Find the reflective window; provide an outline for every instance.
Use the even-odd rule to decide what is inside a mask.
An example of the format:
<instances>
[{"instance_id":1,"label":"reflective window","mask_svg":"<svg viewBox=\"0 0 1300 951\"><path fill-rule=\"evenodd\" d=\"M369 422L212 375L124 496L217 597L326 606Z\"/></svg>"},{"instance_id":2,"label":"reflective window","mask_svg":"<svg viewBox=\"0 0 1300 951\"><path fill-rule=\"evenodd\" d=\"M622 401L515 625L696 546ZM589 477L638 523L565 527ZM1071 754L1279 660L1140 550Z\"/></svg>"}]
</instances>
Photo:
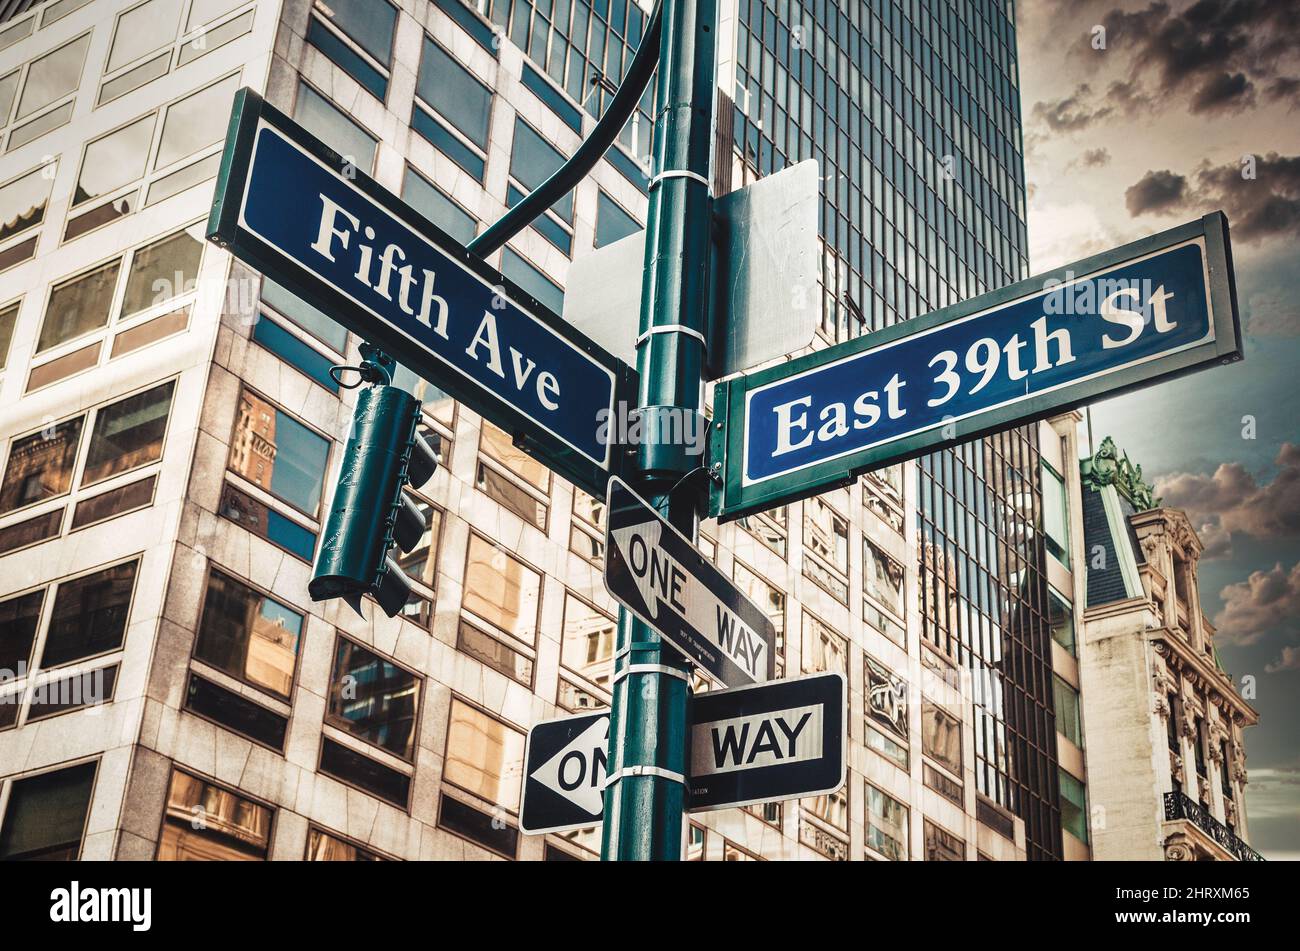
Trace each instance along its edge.
<instances>
[{"instance_id":1,"label":"reflective window","mask_svg":"<svg viewBox=\"0 0 1300 951\"><path fill-rule=\"evenodd\" d=\"M384 0L330 0L325 11L331 23L339 28L380 63L386 65L390 64L397 14L397 10Z\"/></svg>"},{"instance_id":2,"label":"reflective window","mask_svg":"<svg viewBox=\"0 0 1300 951\"><path fill-rule=\"evenodd\" d=\"M879 754L902 770L908 771L910 767L910 757L908 748L896 742L888 736L868 724L866 731L866 746Z\"/></svg>"},{"instance_id":3,"label":"reflective window","mask_svg":"<svg viewBox=\"0 0 1300 951\"><path fill-rule=\"evenodd\" d=\"M204 247L203 241L188 230L179 232L137 250L132 257L121 310L121 317L127 317L194 290ZM193 231L201 234L197 227Z\"/></svg>"},{"instance_id":4,"label":"reflective window","mask_svg":"<svg viewBox=\"0 0 1300 951\"><path fill-rule=\"evenodd\" d=\"M563 290L540 271L507 246L502 252L501 269L503 274L546 307L556 314L563 314Z\"/></svg>"},{"instance_id":5,"label":"reflective window","mask_svg":"<svg viewBox=\"0 0 1300 951\"><path fill-rule=\"evenodd\" d=\"M774 625L776 633L776 675L779 679L784 675L785 663L786 595L771 585L737 560L733 568L733 579L742 592L763 609Z\"/></svg>"},{"instance_id":6,"label":"reflective window","mask_svg":"<svg viewBox=\"0 0 1300 951\"><path fill-rule=\"evenodd\" d=\"M142 177L145 172L152 140L155 115L151 113L90 143L86 148L81 171L73 197L73 206L98 198Z\"/></svg>"},{"instance_id":7,"label":"reflective window","mask_svg":"<svg viewBox=\"0 0 1300 951\"><path fill-rule=\"evenodd\" d=\"M1074 656L1076 650L1073 611L1069 602L1060 595L1054 589L1048 587L1048 618L1053 639Z\"/></svg>"},{"instance_id":8,"label":"reflective window","mask_svg":"<svg viewBox=\"0 0 1300 951\"><path fill-rule=\"evenodd\" d=\"M22 119L77 89L85 57L90 41L89 33L34 61L29 67L26 81L15 118Z\"/></svg>"},{"instance_id":9,"label":"reflective window","mask_svg":"<svg viewBox=\"0 0 1300 951\"><path fill-rule=\"evenodd\" d=\"M268 277L263 277L261 292L262 299L280 314L338 352L343 352L346 346L347 330L340 324Z\"/></svg>"},{"instance_id":10,"label":"reflective window","mask_svg":"<svg viewBox=\"0 0 1300 951\"><path fill-rule=\"evenodd\" d=\"M864 592L882 606L900 616L903 614L904 590L904 571L901 565L868 539L864 539L863 553L864 557L863 574Z\"/></svg>"},{"instance_id":11,"label":"reflective window","mask_svg":"<svg viewBox=\"0 0 1300 951\"><path fill-rule=\"evenodd\" d=\"M410 553L393 552L396 562L406 576L424 587L430 595L435 591L441 533L444 516L442 509L417 499L416 504L426 521L426 530ZM432 621L433 607L430 599L418 589L403 611L403 616L427 628Z\"/></svg>"},{"instance_id":12,"label":"reflective window","mask_svg":"<svg viewBox=\"0 0 1300 951\"><path fill-rule=\"evenodd\" d=\"M131 561L59 583L55 593L51 617L40 662L41 668L49 668L121 648L123 642L138 565L138 561Z\"/></svg>"},{"instance_id":13,"label":"reflective window","mask_svg":"<svg viewBox=\"0 0 1300 951\"><path fill-rule=\"evenodd\" d=\"M170 43L176 36L183 0L147 0L120 15L105 71L111 72Z\"/></svg>"},{"instance_id":14,"label":"reflective window","mask_svg":"<svg viewBox=\"0 0 1300 951\"><path fill-rule=\"evenodd\" d=\"M267 858L273 811L268 808L218 786L177 770L173 770L157 857L158 861L258 861Z\"/></svg>"},{"instance_id":15,"label":"reflective window","mask_svg":"<svg viewBox=\"0 0 1300 951\"><path fill-rule=\"evenodd\" d=\"M345 729L349 733L407 760L413 759L419 708L420 680L415 675L352 641L340 637L337 643L327 711L327 722Z\"/></svg>"},{"instance_id":16,"label":"reflective window","mask_svg":"<svg viewBox=\"0 0 1300 951\"><path fill-rule=\"evenodd\" d=\"M803 614L802 627L802 648L803 670L808 673L817 672L839 672L848 676L849 639L826 625L805 610Z\"/></svg>"},{"instance_id":17,"label":"reflective window","mask_svg":"<svg viewBox=\"0 0 1300 951\"><path fill-rule=\"evenodd\" d=\"M961 775L962 765L961 732L961 721L933 702L923 699L921 713L922 749L925 754L957 775Z\"/></svg>"},{"instance_id":18,"label":"reflective window","mask_svg":"<svg viewBox=\"0 0 1300 951\"><path fill-rule=\"evenodd\" d=\"M440 46L426 36L417 83L417 94L480 149L486 149L492 93Z\"/></svg>"},{"instance_id":19,"label":"reflective window","mask_svg":"<svg viewBox=\"0 0 1300 951\"><path fill-rule=\"evenodd\" d=\"M372 169L378 141L328 100L306 84L300 83L293 117L316 136L363 171L369 173Z\"/></svg>"},{"instance_id":20,"label":"reflective window","mask_svg":"<svg viewBox=\"0 0 1300 951\"><path fill-rule=\"evenodd\" d=\"M7 239L39 224L43 221L53 183L56 166L52 164L35 169L12 180L0 187L0 240Z\"/></svg>"},{"instance_id":21,"label":"reflective window","mask_svg":"<svg viewBox=\"0 0 1300 951\"><path fill-rule=\"evenodd\" d=\"M211 21L241 5L247 0L193 0L185 28L186 32Z\"/></svg>"},{"instance_id":22,"label":"reflective window","mask_svg":"<svg viewBox=\"0 0 1300 951\"><path fill-rule=\"evenodd\" d=\"M530 645L535 643L541 592L541 575L498 547L477 534L470 534L465 571L463 608L508 634Z\"/></svg>"},{"instance_id":23,"label":"reflective window","mask_svg":"<svg viewBox=\"0 0 1300 951\"><path fill-rule=\"evenodd\" d=\"M467 244L474 239L477 228L476 219L421 176L408 167L405 174L402 193L403 199L432 222L462 244Z\"/></svg>"},{"instance_id":24,"label":"reflective window","mask_svg":"<svg viewBox=\"0 0 1300 951\"><path fill-rule=\"evenodd\" d=\"M167 108L155 167L160 169L194 153L224 140L234 95L240 84L239 75L233 75L210 85Z\"/></svg>"},{"instance_id":25,"label":"reflective window","mask_svg":"<svg viewBox=\"0 0 1300 951\"><path fill-rule=\"evenodd\" d=\"M0 489L0 513L6 513L28 505L70 492L84 418L78 417L13 440Z\"/></svg>"},{"instance_id":26,"label":"reflective window","mask_svg":"<svg viewBox=\"0 0 1300 951\"><path fill-rule=\"evenodd\" d=\"M115 261L90 272L57 285L52 289L37 343L37 354L108 324L113 298L121 263Z\"/></svg>"},{"instance_id":27,"label":"reflective window","mask_svg":"<svg viewBox=\"0 0 1300 951\"><path fill-rule=\"evenodd\" d=\"M243 390L230 451L230 469L271 494L314 517L318 512L329 452L330 442L294 419L270 402L250 391Z\"/></svg>"},{"instance_id":28,"label":"reflective window","mask_svg":"<svg viewBox=\"0 0 1300 951\"><path fill-rule=\"evenodd\" d=\"M596 685L609 689L617 629L617 620L566 591L564 605L561 652L561 661L565 667Z\"/></svg>"},{"instance_id":29,"label":"reflective window","mask_svg":"<svg viewBox=\"0 0 1300 951\"><path fill-rule=\"evenodd\" d=\"M1059 779L1062 828L1084 843L1088 842L1088 816L1085 784L1063 769L1058 769Z\"/></svg>"},{"instance_id":30,"label":"reflective window","mask_svg":"<svg viewBox=\"0 0 1300 951\"><path fill-rule=\"evenodd\" d=\"M1079 692L1058 676L1053 675L1054 700L1057 731L1077 746L1083 748L1083 738Z\"/></svg>"},{"instance_id":31,"label":"reflective window","mask_svg":"<svg viewBox=\"0 0 1300 951\"><path fill-rule=\"evenodd\" d=\"M527 483L543 492L549 492L551 477L550 469L544 464L514 445L511 436L485 419L482 424L481 451Z\"/></svg>"},{"instance_id":32,"label":"reflective window","mask_svg":"<svg viewBox=\"0 0 1300 951\"><path fill-rule=\"evenodd\" d=\"M31 662L31 655L40 619L45 593L43 589L0 601L0 670L5 672L0 679L18 679Z\"/></svg>"},{"instance_id":33,"label":"reflective window","mask_svg":"<svg viewBox=\"0 0 1300 951\"><path fill-rule=\"evenodd\" d=\"M368 862L385 861L384 857L379 854L315 828L311 828L309 832L306 861L325 861Z\"/></svg>"},{"instance_id":34,"label":"reflective window","mask_svg":"<svg viewBox=\"0 0 1300 951\"><path fill-rule=\"evenodd\" d=\"M1070 564L1067 492L1064 480L1049 466L1044 461L1040 468L1043 480L1042 504L1043 508L1043 526L1045 542L1049 552L1068 568Z\"/></svg>"},{"instance_id":35,"label":"reflective window","mask_svg":"<svg viewBox=\"0 0 1300 951\"><path fill-rule=\"evenodd\" d=\"M603 191L598 191L597 213L594 246L600 248L642 230L641 225L629 214Z\"/></svg>"},{"instance_id":36,"label":"reflective window","mask_svg":"<svg viewBox=\"0 0 1300 951\"><path fill-rule=\"evenodd\" d=\"M518 811L525 742L523 733L453 697L450 707L448 732L443 772L443 780L511 812Z\"/></svg>"},{"instance_id":37,"label":"reflective window","mask_svg":"<svg viewBox=\"0 0 1300 951\"><path fill-rule=\"evenodd\" d=\"M892 861L907 861L909 857L909 808L872 785L867 783L867 819L866 842L869 847Z\"/></svg>"},{"instance_id":38,"label":"reflective window","mask_svg":"<svg viewBox=\"0 0 1300 951\"><path fill-rule=\"evenodd\" d=\"M565 156L520 118L516 118L510 165L510 175L527 190L536 188L552 175L565 161ZM550 207L566 222L573 223L573 192L571 191Z\"/></svg>"},{"instance_id":39,"label":"reflective window","mask_svg":"<svg viewBox=\"0 0 1300 951\"><path fill-rule=\"evenodd\" d=\"M101 408L96 413L81 484L87 485L153 462L160 458L175 383L169 382Z\"/></svg>"},{"instance_id":40,"label":"reflective window","mask_svg":"<svg viewBox=\"0 0 1300 951\"><path fill-rule=\"evenodd\" d=\"M249 683L288 699L293 680L304 616L286 605L214 569L209 577L202 616L194 650L195 658Z\"/></svg>"},{"instance_id":41,"label":"reflective window","mask_svg":"<svg viewBox=\"0 0 1300 951\"><path fill-rule=\"evenodd\" d=\"M965 842L955 835L933 824L927 818L923 825L925 844L925 861L965 861L966 853Z\"/></svg>"},{"instance_id":42,"label":"reflective window","mask_svg":"<svg viewBox=\"0 0 1300 951\"><path fill-rule=\"evenodd\" d=\"M906 742L909 736L909 719L908 715L909 691L907 681L895 674L875 659L867 655L865 662L866 706L868 721L884 727Z\"/></svg>"},{"instance_id":43,"label":"reflective window","mask_svg":"<svg viewBox=\"0 0 1300 951\"><path fill-rule=\"evenodd\" d=\"M0 861L69 861L78 858L96 773L96 762L90 762L13 781L0 830Z\"/></svg>"}]
</instances>

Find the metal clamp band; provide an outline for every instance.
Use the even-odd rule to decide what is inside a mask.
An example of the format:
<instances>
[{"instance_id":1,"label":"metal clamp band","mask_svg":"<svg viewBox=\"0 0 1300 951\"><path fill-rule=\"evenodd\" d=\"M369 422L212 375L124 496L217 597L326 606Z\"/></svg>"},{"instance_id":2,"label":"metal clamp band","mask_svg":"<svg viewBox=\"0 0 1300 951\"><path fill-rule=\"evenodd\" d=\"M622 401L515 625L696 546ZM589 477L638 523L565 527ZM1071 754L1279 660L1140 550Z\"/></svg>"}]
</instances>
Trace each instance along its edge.
<instances>
[{"instance_id":1,"label":"metal clamp band","mask_svg":"<svg viewBox=\"0 0 1300 951\"><path fill-rule=\"evenodd\" d=\"M691 678L687 672L677 668L659 664L631 664L622 670L616 672L613 678L613 683L616 683L628 675L635 674L657 673L679 679L690 684Z\"/></svg>"},{"instance_id":2,"label":"metal clamp band","mask_svg":"<svg viewBox=\"0 0 1300 951\"><path fill-rule=\"evenodd\" d=\"M662 647L662 642L656 642L638 641L629 644L623 648L616 651L613 659L616 661L620 658L636 651L644 651L658 649Z\"/></svg>"},{"instance_id":3,"label":"metal clamp band","mask_svg":"<svg viewBox=\"0 0 1300 951\"><path fill-rule=\"evenodd\" d=\"M615 782L627 776L652 776L669 780L684 785L686 784L686 778L683 774L660 767L649 765L634 765L624 767L606 777L605 785L606 789Z\"/></svg>"},{"instance_id":4,"label":"metal clamp band","mask_svg":"<svg viewBox=\"0 0 1300 951\"><path fill-rule=\"evenodd\" d=\"M654 325L636 338L635 346L639 348L652 334L667 333L681 333L696 339L708 350L708 341L700 331L682 324Z\"/></svg>"},{"instance_id":5,"label":"metal clamp band","mask_svg":"<svg viewBox=\"0 0 1300 951\"><path fill-rule=\"evenodd\" d=\"M684 178L692 180L704 185L710 192L712 198L711 184L705 176L689 170L679 169L671 169L662 171L653 177L648 186L647 190L653 189L661 180L669 178Z\"/></svg>"}]
</instances>

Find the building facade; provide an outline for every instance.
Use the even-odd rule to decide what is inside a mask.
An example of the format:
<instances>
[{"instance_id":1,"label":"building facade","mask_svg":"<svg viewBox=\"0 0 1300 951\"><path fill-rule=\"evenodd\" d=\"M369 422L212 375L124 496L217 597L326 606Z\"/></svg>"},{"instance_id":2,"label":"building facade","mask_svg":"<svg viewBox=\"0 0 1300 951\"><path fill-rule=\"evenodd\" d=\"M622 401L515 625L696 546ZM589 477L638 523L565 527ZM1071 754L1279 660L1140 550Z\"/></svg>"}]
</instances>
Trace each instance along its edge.
<instances>
[{"instance_id":1,"label":"building facade","mask_svg":"<svg viewBox=\"0 0 1300 951\"><path fill-rule=\"evenodd\" d=\"M1097 859L1253 861L1262 858L1249 842L1244 796L1247 777L1243 731L1259 719L1218 660L1213 627L1201 612L1196 566L1203 546L1184 512L1160 507L1137 467L1107 438L1082 466L1085 542L1091 558L1078 666L1085 686L1081 712L1089 725L1087 758L1093 802L1093 849Z\"/></svg>"},{"instance_id":2,"label":"building facade","mask_svg":"<svg viewBox=\"0 0 1300 951\"><path fill-rule=\"evenodd\" d=\"M355 335L201 239L232 94L249 85L462 242L472 237L571 154L607 103L643 33L649 10L630 0L356 0L261 2L230 0L57 0L23 8L0 26L0 419L0 669L0 829L0 857L361 859L594 858L598 830L529 839L517 831L525 731L536 720L608 704L616 609L602 582L603 504L557 478L471 410L405 372L397 380L425 400L425 429L443 463L422 494L432 527L403 565L419 592L399 618L308 601L306 582L352 410L328 368L359 362ZM1090 856L1075 637L1085 581L1073 414L874 473L839 491L726 525L703 524L700 547L770 614L781 638L778 676L839 669L850 682L849 781L837 795L691 816L684 853L689 859L1007 860ZM1026 243L1013 10L992 0L943 3L742 1L721 4L716 193L812 157L822 168L821 346L907 318L1024 276ZM558 313L570 260L637 230L645 210L653 98L652 92L594 173L488 261Z\"/></svg>"}]
</instances>

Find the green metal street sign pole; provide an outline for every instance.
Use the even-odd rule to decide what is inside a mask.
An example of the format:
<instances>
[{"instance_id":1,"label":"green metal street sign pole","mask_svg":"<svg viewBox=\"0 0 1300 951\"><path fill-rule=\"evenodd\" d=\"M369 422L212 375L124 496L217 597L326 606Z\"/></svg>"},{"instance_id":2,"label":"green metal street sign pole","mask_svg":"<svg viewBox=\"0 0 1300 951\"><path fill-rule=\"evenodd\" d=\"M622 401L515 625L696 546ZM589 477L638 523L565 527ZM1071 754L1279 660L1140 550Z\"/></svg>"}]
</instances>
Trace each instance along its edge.
<instances>
[{"instance_id":1,"label":"green metal street sign pole","mask_svg":"<svg viewBox=\"0 0 1300 951\"><path fill-rule=\"evenodd\" d=\"M693 432L703 435L702 396L708 321L708 286L711 212L710 159L715 92L716 0L664 0L654 137L655 174L650 186L637 364L640 377L638 408L643 439L638 446L637 489L683 534L694 542L703 505L703 455L689 452L705 442L683 438ZM680 860L686 792L689 666L684 657L623 607L619 615L601 857L606 860Z\"/></svg>"}]
</instances>

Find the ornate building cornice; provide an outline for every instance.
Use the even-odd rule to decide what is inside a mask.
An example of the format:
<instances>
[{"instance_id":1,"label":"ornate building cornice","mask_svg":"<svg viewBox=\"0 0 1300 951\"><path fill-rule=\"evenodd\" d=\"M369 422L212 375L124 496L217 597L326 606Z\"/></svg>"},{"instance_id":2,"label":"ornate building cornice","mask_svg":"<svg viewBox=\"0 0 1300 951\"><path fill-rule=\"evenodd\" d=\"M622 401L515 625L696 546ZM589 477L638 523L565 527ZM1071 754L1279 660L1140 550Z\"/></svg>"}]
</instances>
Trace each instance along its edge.
<instances>
[{"instance_id":1,"label":"ornate building cornice","mask_svg":"<svg viewBox=\"0 0 1300 951\"><path fill-rule=\"evenodd\" d=\"M1082 463L1081 470L1084 484L1094 491L1105 485L1114 485L1119 493L1131 503L1136 511L1144 511L1160 507L1160 499L1154 496L1154 485L1145 482L1141 466L1133 463L1125 453L1121 454L1110 436L1106 436L1092 457Z\"/></svg>"}]
</instances>

